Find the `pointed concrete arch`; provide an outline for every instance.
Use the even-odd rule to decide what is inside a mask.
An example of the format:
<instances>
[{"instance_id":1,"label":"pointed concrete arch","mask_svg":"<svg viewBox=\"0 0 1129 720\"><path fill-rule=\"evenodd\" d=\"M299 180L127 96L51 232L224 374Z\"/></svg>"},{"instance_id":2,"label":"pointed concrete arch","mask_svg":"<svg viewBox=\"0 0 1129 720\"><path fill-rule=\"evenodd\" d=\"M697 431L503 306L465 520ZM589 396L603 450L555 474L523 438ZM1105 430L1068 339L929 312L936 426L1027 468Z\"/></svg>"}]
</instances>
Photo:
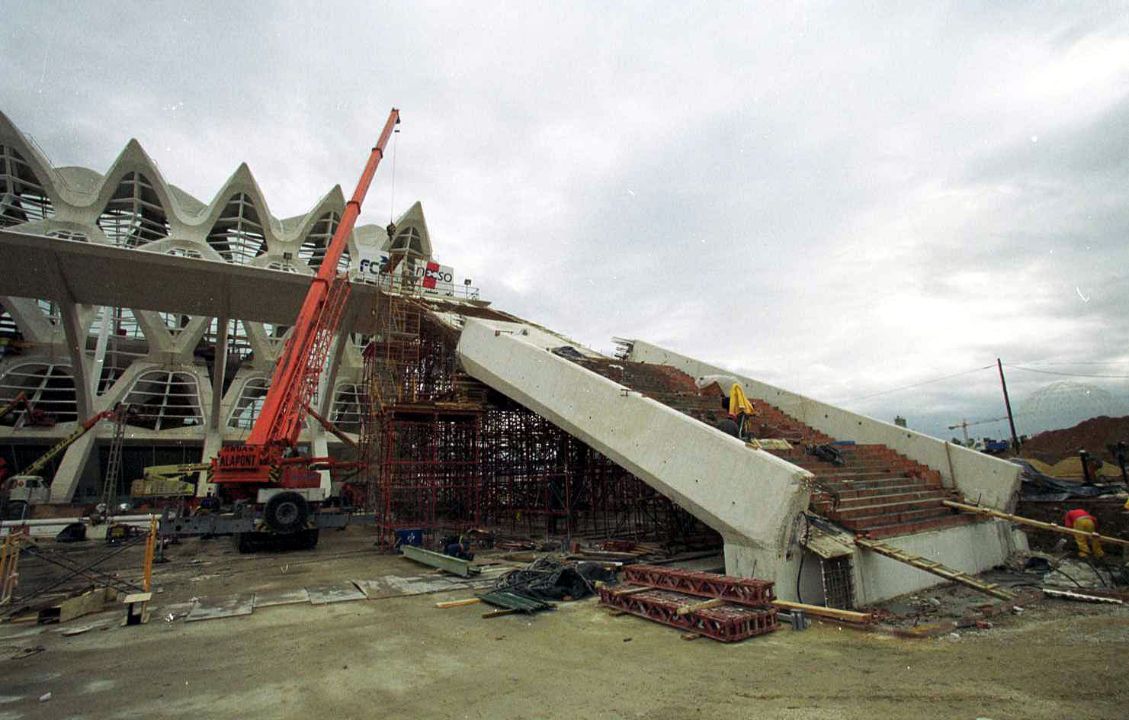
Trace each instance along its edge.
<instances>
[{"instance_id":1,"label":"pointed concrete arch","mask_svg":"<svg viewBox=\"0 0 1129 720\"><path fill-rule=\"evenodd\" d=\"M4 114L0 112L0 227L8 227L50 219L55 216L60 205L64 203L57 185L57 175L49 161Z\"/></svg>"},{"instance_id":2,"label":"pointed concrete arch","mask_svg":"<svg viewBox=\"0 0 1129 720\"><path fill-rule=\"evenodd\" d=\"M282 224L271 214L264 196L248 166L243 162L207 207L202 217L195 225L198 234L210 245L215 246L217 224L230 224L237 218L244 218L246 209L250 208L254 215L256 233L262 237L262 253L258 247L253 248L253 257L278 251L286 242L282 234ZM237 200L242 207L238 208L231 206ZM222 249L216 248L221 255L228 256Z\"/></svg>"},{"instance_id":3,"label":"pointed concrete arch","mask_svg":"<svg viewBox=\"0 0 1129 720\"><path fill-rule=\"evenodd\" d=\"M134 248L169 237L171 229L169 214L162 202L156 185L142 172L132 171L123 174L95 222L111 244L121 247Z\"/></svg>"},{"instance_id":4,"label":"pointed concrete arch","mask_svg":"<svg viewBox=\"0 0 1129 720\"><path fill-rule=\"evenodd\" d=\"M402 252L417 259L431 259L433 252L430 237L421 203L417 201L395 221L396 232L394 236L388 239L388 245L385 249L395 252Z\"/></svg>"}]
</instances>

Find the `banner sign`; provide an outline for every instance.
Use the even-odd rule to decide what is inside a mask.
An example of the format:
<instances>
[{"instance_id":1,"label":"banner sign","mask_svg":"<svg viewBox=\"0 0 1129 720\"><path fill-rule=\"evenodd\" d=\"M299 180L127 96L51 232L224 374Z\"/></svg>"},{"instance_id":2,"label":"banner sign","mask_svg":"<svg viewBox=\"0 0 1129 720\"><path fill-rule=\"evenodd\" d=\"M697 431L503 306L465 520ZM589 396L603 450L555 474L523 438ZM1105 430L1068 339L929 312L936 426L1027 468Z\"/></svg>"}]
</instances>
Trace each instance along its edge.
<instances>
[{"instance_id":1,"label":"banner sign","mask_svg":"<svg viewBox=\"0 0 1129 720\"><path fill-rule=\"evenodd\" d=\"M449 296L454 296L454 272L452 267L444 266L434 262L412 262L410 266L412 275L412 283L426 292ZM388 253L381 251L371 251L366 248L358 248L359 254L357 269L353 276L355 280L379 285L382 280L386 281L389 262ZM405 272L404 280L408 279Z\"/></svg>"}]
</instances>

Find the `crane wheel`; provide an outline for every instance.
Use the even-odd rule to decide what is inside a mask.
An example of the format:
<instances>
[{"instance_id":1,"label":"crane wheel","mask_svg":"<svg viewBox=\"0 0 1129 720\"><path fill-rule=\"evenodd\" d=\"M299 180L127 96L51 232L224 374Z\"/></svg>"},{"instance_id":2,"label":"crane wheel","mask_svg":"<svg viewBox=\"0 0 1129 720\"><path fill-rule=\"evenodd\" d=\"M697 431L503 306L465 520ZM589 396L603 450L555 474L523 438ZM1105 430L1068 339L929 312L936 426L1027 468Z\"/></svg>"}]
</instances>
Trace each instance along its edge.
<instances>
[{"instance_id":1,"label":"crane wheel","mask_svg":"<svg viewBox=\"0 0 1129 720\"><path fill-rule=\"evenodd\" d=\"M263 517L266 524L275 532L281 534L290 534L305 529L309 515L309 504L298 492L282 492L272 496L265 505Z\"/></svg>"}]
</instances>

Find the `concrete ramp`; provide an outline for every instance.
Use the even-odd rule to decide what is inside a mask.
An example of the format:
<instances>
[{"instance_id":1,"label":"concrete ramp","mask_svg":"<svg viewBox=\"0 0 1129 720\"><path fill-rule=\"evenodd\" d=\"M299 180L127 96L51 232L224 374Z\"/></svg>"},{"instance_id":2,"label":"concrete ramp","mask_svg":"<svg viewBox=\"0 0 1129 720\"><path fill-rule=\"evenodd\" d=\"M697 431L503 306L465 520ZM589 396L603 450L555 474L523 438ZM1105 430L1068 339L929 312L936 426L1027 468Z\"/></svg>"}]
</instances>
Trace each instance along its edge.
<instances>
[{"instance_id":1,"label":"concrete ramp","mask_svg":"<svg viewBox=\"0 0 1129 720\"><path fill-rule=\"evenodd\" d=\"M458 345L458 356L465 370L473 377L559 426L635 475L721 534L726 544L727 573L780 581L782 592L795 583L794 559L786 556L799 514L809 506L809 473L764 451L750 449L741 441L551 352L566 345L562 338L526 324L468 318ZM571 345L566 352L580 352Z\"/></svg>"}]
</instances>

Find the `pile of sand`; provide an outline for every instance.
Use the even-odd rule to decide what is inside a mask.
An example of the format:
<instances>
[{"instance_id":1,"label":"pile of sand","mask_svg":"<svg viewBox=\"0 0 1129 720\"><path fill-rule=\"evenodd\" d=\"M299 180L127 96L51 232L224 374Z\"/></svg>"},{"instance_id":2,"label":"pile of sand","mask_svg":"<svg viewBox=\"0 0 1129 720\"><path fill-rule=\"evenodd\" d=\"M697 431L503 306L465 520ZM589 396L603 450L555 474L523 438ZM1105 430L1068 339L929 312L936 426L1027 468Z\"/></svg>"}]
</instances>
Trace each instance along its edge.
<instances>
[{"instance_id":1,"label":"pile of sand","mask_svg":"<svg viewBox=\"0 0 1129 720\"><path fill-rule=\"evenodd\" d=\"M1076 456L1079 449L1085 449L1092 455L1099 457L1108 462L1115 462L1107 447L1121 441L1129 442L1129 416L1116 418L1101 416L1084 421L1073 427L1040 433L1031 438L1024 444L1020 456L1028 458L1034 458L1050 464L1054 464L1070 456Z\"/></svg>"}]
</instances>

